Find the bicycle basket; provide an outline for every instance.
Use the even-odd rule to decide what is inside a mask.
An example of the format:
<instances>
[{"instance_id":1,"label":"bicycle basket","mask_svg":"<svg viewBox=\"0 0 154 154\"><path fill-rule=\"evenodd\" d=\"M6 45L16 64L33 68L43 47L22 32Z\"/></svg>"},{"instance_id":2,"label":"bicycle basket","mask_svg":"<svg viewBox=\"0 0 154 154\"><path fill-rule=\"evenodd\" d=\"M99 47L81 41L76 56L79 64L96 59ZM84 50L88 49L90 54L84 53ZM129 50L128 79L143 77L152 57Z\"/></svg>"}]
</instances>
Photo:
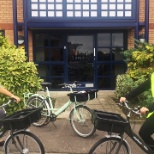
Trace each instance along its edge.
<instances>
[{"instance_id":1,"label":"bicycle basket","mask_svg":"<svg viewBox=\"0 0 154 154\"><path fill-rule=\"evenodd\" d=\"M112 132L119 133L123 133L125 130L125 128L128 123L122 116L121 118L121 115L115 113L107 112L100 111L94 110L93 115L93 120L92 118L95 128L102 131Z\"/></svg>"},{"instance_id":2,"label":"bicycle basket","mask_svg":"<svg viewBox=\"0 0 154 154\"><path fill-rule=\"evenodd\" d=\"M68 95L70 99L71 102L83 102L88 101L88 94L85 90L84 92L80 91L81 92L77 92L69 93Z\"/></svg>"},{"instance_id":3,"label":"bicycle basket","mask_svg":"<svg viewBox=\"0 0 154 154\"><path fill-rule=\"evenodd\" d=\"M41 112L42 108L34 108L32 109L25 109L17 112L11 115L5 117L1 119L0 118L0 123L2 123L4 127L5 130L21 129L25 129L29 127L32 123L38 121L41 117Z\"/></svg>"},{"instance_id":4,"label":"bicycle basket","mask_svg":"<svg viewBox=\"0 0 154 154\"><path fill-rule=\"evenodd\" d=\"M88 99L91 100L97 98L97 94L98 90L90 90L86 91L88 94Z\"/></svg>"}]
</instances>

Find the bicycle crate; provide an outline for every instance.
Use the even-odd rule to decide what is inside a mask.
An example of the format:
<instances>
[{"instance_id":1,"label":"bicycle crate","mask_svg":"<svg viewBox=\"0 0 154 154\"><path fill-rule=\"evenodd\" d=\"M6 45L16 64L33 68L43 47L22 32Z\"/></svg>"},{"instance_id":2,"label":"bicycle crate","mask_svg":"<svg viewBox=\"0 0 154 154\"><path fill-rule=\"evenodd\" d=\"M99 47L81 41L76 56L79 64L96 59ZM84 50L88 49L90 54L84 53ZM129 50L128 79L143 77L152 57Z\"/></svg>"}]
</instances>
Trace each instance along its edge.
<instances>
[{"instance_id":1,"label":"bicycle crate","mask_svg":"<svg viewBox=\"0 0 154 154\"><path fill-rule=\"evenodd\" d=\"M79 91L81 92L77 92L69 93L68 95L70 99L71 102L83 102L88 101L88 93L85 91Z\"/></svg>"},{"instance_id":2,"label":"bicycle crate","mask_svg":"<svg viewBox=\"0 0 154 154\"><path fill-rule=\"evenodd\" d=\"M35 108L31 109L25 109L17 112L11 115L5 117L1 119L0 118L0 123L3 124L5 130L21 129L25 129L29 127L32 123L38 121L41 117L41 112L42 108Z\"/></svg>"},{"instance_id":3,"label":"bicycle crate","mask_svg":"<svg viewBox=\"0 0 154 154\"><path fill-rule=\"evenodd\" d=\"M96 110L94 110L93 115L93 122L96 129L103 131L112 132L119 133L123 133L125 130L126 125L127 127L128 121L125 120L127 119L125 119L119 114L109 112L105 112Z\"/></svg>"},{"instance_id":4,"label":"bicycle crate","mask_svg":"<svg viewBox=\"0 0 154 154\"><path fill-rule=\"evenodd\" d=\"M97 94L98 90L90 90L86 91L88 94L88 99L91 100L97 98Z\"/></svg>"}]
</instances>

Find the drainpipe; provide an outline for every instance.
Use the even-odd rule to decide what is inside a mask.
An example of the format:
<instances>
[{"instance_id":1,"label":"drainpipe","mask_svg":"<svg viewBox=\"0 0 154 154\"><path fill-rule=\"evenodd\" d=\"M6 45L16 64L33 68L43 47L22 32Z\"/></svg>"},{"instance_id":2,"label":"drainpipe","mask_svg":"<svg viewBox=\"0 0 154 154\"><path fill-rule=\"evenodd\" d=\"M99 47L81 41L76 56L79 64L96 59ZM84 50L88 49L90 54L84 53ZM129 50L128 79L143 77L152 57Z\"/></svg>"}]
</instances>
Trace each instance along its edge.
<instances>
[{"instance_id":1,"label":"drainpipe","mask_svg":"<svg viewBox=\"0 0 154 154\"><path fill-rule=\"evenodd\" d=\"M136 20L137 20L135 28L135 35L134 33L135 37L134 35L135 39L139 40L139 0L136 0L137 4L136 2L136 10L137 14L136 12L137 16ZM136 48L136 43L135 46Z\"/></svg>"},{"instance_id":2,"label":"drainpipe","mask_svg":"<svg viewBox=\"0 0 154 154\"><path fill-rule=\"evenodd\" d=\"M149 42L149 8L150 4L149 6L149 0L146 0L145 3L145 38L146 42Z\"/></svg>"},{"instance_id":3,"label":"drainpipe","mask_svg":"<svg viewBox=\"0 0 154 154\"><path fill-rule=\"evenodd\" d=\"M27 58L27 61L29 61L29 57L28 46L28 34L27 21L27 10L26 12L27 8L27 0L23 0L23 11L24 25L24 36L25 50Z\"/></svg>"},{"instance_id":4,"label":"drainpipe","mask_svg":"<svg viewBox=\"0 0 154 154\"><path fill-rule=\"evenodd\" d=\"M17 1L16 0L12 0L13 8L13 16L14 30L14 43L16 46L17 48L18 46L18 34L17 21Z\"/></svg>"}]
</instances>

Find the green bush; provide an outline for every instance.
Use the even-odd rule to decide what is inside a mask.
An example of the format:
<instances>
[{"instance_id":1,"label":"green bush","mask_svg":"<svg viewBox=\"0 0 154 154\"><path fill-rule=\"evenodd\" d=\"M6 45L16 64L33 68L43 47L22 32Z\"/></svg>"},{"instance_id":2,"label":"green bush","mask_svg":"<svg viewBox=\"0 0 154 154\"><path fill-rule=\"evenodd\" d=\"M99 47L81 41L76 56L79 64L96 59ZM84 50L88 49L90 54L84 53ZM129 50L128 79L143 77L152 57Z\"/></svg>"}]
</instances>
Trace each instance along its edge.
<instances>
[{"instance_id":1,"label":"green bush","mask_svg":"<svg viewBox=\"0 0 154 154\"><path fill-rule=\"evenodd\" d=\"M138 86L142 83L147 79L148 79L152 72L154 72L154 46L153 44L149 44L145 42L141 42L137 40L135 42L137 47L124 51L123 55L124 53L125 60L127 64L127 71L125 74L117 76L115 93L116 93L117 98L118 98L125 95L125 94L129 92L133 89ZM140 104L144 105L148 105L152 100L151 91L149 90L136 97L134 101Z\"/></svg>"},{"instance_id":2,"label":"green bush","mask_svg":"<svg viewBox=\"0 0 154 154\"><path fill-rule=\"evenodd\" d=\"M23 49L19 49L9 44L6 38L5 38L0 35L0 84L13 93L21 98L21 102L18 104L15 103L11 104L7 110L8 114L24 108L23 97L24 99L23 94L25 92L30 92L34 93L42 88L41 86L42 78L41 80L38 76L38 73L35 64L32 62L27 62L27 57L25 56L25 52ZM0 95L0 104L7 101L8 98L5 96L1 94Z\"/></svg>"},{"instance_id":3,"label":"green bush","mask_svg":"<svg viewBox=\"0 0 154 154\"><path fill-rule=\"evenodd\" d=\"M118 75L116 79L116 86L115 93L117 98L121 98L119 97L123 96L130 91L136 87L135 83L131 77L127 74L122 74L124 75Z\"/></svg>"}]
</instances>

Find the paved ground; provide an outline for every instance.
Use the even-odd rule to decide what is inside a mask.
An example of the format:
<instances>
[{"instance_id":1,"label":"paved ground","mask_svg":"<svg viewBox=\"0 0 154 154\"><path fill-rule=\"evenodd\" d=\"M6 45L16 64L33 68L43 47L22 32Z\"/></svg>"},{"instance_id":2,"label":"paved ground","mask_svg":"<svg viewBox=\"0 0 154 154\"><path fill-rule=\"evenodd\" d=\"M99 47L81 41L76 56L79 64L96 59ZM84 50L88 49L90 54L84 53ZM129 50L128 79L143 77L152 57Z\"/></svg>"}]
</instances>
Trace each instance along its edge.
<instances>
[{"instance_id":1,"label":"paved ground","mask_svg":"<svg viewBox=\"0 0 154 154\"><path fill-rule=\"evenodd\" d=\"M82 138L76 135L73 131L70 124L68 119L68 115L71 109L70 107L69 109L64 112L54 123L49 123L47 126L39 128L34 127L30 127L31 132L32 132L39 137L43 144L45 148L46 154L87 154L92 145L100 139L107 133L99 131L98 131L92 136L88 138ZM124 116L123 112L121 110L111 98L114 97L114 91L99 91L98 94L98 98L88 102L87 104L90 108L95 109L112 112L119 113L123 116ZM51 92L52 96L52 97L56 98L57 102L56 103L57 107L63 104L68 98L66 97L67 93L68 92ZM130 141L128 137L127 138L129 143L130 143L132 150L132 154L136 154L136 153L140 154L144 154L143 152L139 150L137 146L135 146L133 141ZM136 125L135 130L136 132L138 129L139 125Z\"/></svg>"}]
</instances>

